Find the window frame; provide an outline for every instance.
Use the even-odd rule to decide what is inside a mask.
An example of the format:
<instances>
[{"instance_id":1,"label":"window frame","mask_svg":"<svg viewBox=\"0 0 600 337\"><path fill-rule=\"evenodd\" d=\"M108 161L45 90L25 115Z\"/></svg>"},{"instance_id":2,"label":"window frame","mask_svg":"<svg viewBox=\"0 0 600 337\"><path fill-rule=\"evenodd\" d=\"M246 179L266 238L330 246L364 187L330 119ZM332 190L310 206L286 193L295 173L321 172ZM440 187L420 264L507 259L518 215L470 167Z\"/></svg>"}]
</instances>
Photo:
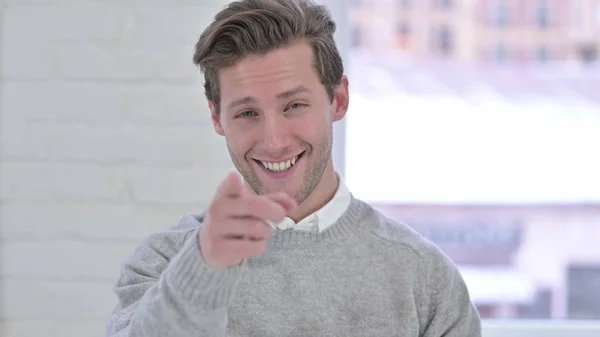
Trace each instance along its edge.
<instances>
[{"instance_id":1,"label":"window frame","mask_svg":"<svg viewBox=\"0 0 600 337\"><path fill-rule=\"evenodd\" d=\"M562 320L535 320L531 319L513 320L497 320L483 320L482 324L483 332L483 337L503 337L507 336L514 337L594 337L600 335L600 321Z\"/></svg>"},{"instance_id":2,"label":"window frame","mask_svg":"<svg viewBox=\"0 0 600 337\"><path fill-rule=\"evenodd\" d=\"M600 321L554 320L538 320L524 319L514 320L482 319L483 331L483 337L498 337L502 336L521 337L591 337L600 336ZM337 30L335 36L337 44L343 59L347 59L349 52L351 37L350 23L348 19L347 4L344 0L320 0L320 2L328 6L337 25ZM348 116L334 124L333 145L333 160L337 171L343 176L345 172L346 132L347 120L353 116Z\"/></svg>"},{"instance_id":3,"label":"window frame","mask_svg":"<svg viewBox=\"0 0 600 337\"><path fill-rule=\"evenodd\" d=\"M331 12L332 16L336 23L337 27L334 37L343 60L348 53L352 42L352 34L350 26L347 3L343 0L320 0L319 2L326 5ZM341 120L334 123L333 130L333 136L332 155L335 169L343 178L345 175L346 157L345 153L346 149L346 122L348 115ZM347 70L347 65L345 65Z\"/></svg>"}]
</instances>

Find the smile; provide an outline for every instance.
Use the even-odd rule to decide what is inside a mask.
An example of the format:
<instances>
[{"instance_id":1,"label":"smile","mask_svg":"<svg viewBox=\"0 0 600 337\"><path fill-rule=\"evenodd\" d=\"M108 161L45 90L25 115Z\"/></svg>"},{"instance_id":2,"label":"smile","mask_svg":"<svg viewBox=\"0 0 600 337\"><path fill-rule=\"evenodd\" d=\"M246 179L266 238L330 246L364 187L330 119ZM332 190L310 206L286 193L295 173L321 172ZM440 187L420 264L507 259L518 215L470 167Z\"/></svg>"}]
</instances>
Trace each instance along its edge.
<instances>
[{"instance_id":1,"label":"smile","mask_svg":"<svg viewBox=\"0 0 600 337\"><path fill-rule=\"evenodd\" d=\"M264 168L270 171L275 172L281 172L289 170L290 168L294 166L303 153L300 154L284 161L275 162L259 160L255 160L260 163L261 163Z\"/></svg>"}]
</instances>

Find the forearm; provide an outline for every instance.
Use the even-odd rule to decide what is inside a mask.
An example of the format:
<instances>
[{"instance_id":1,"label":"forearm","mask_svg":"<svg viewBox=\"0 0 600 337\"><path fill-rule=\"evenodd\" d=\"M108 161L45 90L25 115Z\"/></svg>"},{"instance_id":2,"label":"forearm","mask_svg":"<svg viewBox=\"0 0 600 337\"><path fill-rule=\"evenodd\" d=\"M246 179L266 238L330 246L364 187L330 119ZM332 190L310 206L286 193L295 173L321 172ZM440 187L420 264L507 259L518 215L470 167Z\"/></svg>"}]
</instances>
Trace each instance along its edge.
<instances>
[{"instance_id":1,"label":"forearm","mask_svg":"<svg viewBox=\"0 0 600 337\"><path fill-rule=\"evenodd\" d=\"M225 307L212 309L203 309L187 301L182 300L173 290L163 290L163 285L157 285L150 289L131 314L122 330L116 331L110 336L117 337L132 337L136 336L153 337L176 336L224 336L227 323L227 311Z\"/></svg>"},{"instance_id":2,"label":"forearm","mask_svg":"<svg viewBox=\"0 0 600 337\"><path fill-rule=\"evenodd\" d=\"M225 336L227 324L227 307L234 294L244 266L240 266L223 271L215 271L205 264L201 256L195 235L186 242L179 254L175 256L161 275L159 280L148 288L141 299L134 304L116 313L112 322L113 332L108 336L117 337L125 337L142 336L146 337L171 336ZM121 291L121 297L128 297L126 285Z\"/></svg>"}]
</instances>

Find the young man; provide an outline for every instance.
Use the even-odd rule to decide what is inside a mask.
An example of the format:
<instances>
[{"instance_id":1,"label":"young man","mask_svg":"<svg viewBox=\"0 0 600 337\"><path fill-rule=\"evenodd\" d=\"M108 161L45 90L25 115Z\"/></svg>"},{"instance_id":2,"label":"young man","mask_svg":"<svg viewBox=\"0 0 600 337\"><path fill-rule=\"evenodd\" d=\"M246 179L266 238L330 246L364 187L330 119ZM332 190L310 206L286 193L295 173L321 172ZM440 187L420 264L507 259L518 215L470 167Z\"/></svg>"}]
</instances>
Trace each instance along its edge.
<instances>
[{"instance_id":1,"label":"young man","mask_svg":"<svg viewBox=\"0 0 600 337\"><path fill-rule=\"evenodd\" d=\"M332 161L332 124L344 117L349 103L348 80L343 74L343 64L333 39L335 25L325 8L303 0L243 0L231 4L218 14L197 42L194 61L204 73L206 94L216 132L225 137L231 157L243 180L233 173L222 182L205 214L184 217L177 226L149 236L125 262L115 290L119 301L108 321L108 336L367 336L480 337L480 321L462 278L453 263L434 246L405 225L394 222L353 196L336 173Z\"/></svg>"}]
</instances>

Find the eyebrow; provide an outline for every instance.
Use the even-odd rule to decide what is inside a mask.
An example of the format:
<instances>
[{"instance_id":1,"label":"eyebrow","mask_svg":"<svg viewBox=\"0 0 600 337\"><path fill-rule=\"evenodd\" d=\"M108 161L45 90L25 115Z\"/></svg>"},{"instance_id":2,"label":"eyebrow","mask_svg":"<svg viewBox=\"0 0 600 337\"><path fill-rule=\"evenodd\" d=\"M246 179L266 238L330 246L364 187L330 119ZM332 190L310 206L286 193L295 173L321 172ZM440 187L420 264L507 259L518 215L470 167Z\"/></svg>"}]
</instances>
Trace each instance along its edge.
<instances>
[{"instance_id":1,"label":"eyebrow","mask_svg":"<svg viewBox=\"0 0 600 337\"><path fill-rule=\"evenodd\" d=\"M306 87L302 85L301 85L289 90L278 94L275 96L279 99L284 99L289 98L299 93L310 92L310 90Z\"/></svg>"},{"instance_id":2,"label":"eyebrow","mask_svg":"<svg viewBox=\"0 0 600 337\"><path fill-rule=\"evenodd\" d=\"M301 85L294 88L277 94L276 97L279 99L286 99L291 97L297 94L306 92L310 92L310 89L302 85ZM256 98L249 96L236 100L230 103L227 107L227 109L232 109L239 106L248 104L252 103L256 103Z\"/></svg>"}]
</instances>

